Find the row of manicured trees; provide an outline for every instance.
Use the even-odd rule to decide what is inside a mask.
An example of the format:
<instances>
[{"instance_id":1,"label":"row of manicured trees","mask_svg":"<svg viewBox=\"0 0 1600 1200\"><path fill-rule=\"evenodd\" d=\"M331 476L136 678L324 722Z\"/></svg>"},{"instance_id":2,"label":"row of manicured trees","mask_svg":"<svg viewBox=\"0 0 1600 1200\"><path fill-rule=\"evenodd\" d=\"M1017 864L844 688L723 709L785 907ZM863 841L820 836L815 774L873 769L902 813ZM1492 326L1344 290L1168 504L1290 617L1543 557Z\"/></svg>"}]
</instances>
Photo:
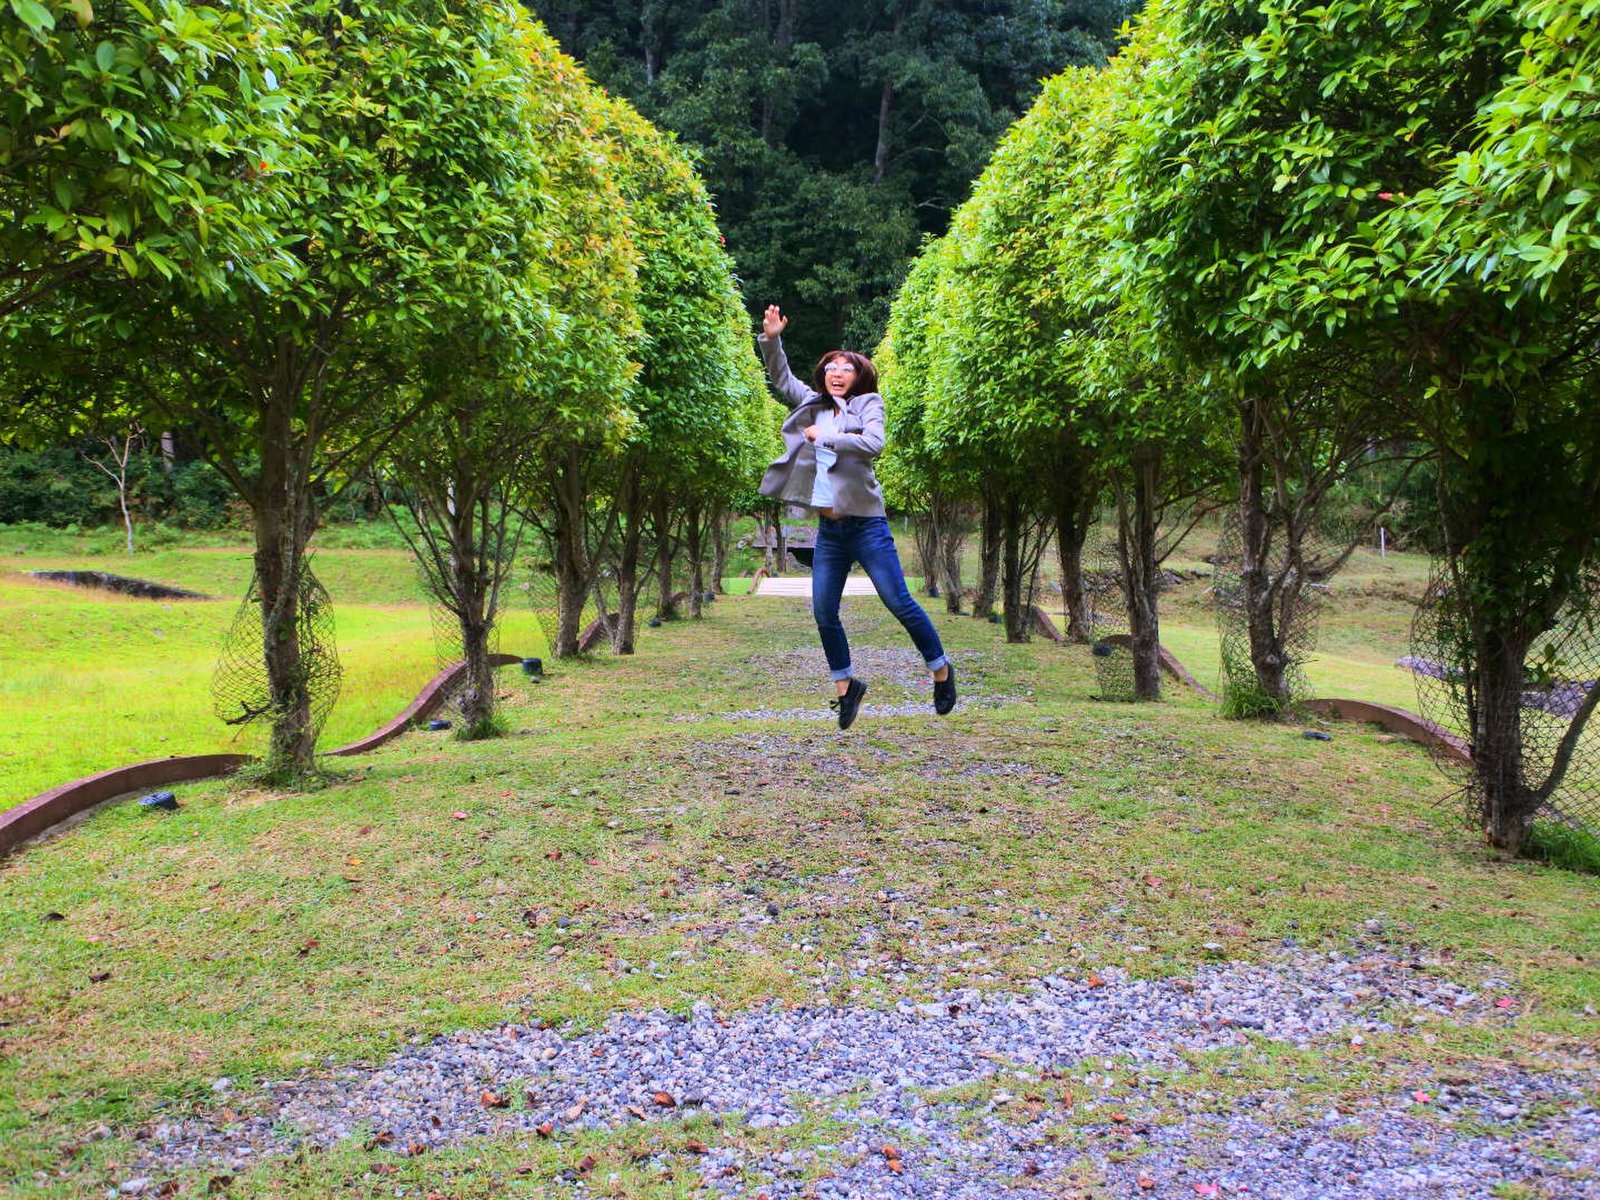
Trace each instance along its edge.
<instances>
[{"instance_id":1,"label":"row of manicured trees","mask_svg":"<svg viewBox=\"0 0 1600 1200\"><path fill-rule=\"evenodd\" d=\"M604 571L616 582L616 612L605 612L614 651L633 653L639 598L652 570L656 574L662 615L673 615L673 566L680 546L686 550L693 583L691 615L700 616L709 539L722 536L725 504L745 488L774 449L776 423L748 337L748 324L705 191L680 147L618 99L598 99L595 134L614 167L619 203L638 257L631 305L638 328L632 351L636 371L620 390L620 420L584 423L577 413L547 445L533 503L553 552L558 585L558 618L553 653L565 657L579 652L582 614Z\"/></svg>"},{"instance_id":2,"label":"row of manicured trees","mask_svg":"<svg viewBox=\"0 0 1600 1200\"><path fill-rule=\"evenodd\" d=\"M565 283L564 306L575 318L548 374L554 418L535 431L532 470L526 473L527 511L540 526L552 552L557 588L556 628L551 635L551 652L560 658L578 653L583 613L598 570L590 528L595 465L612 462L620 438L635 419L626 395L636 372L642 337L639 273L642 265L630 176L636 151L616 129L616 106L592 84L571 59L554 51L558 72L582 93L581 103L564 120L582 135L562 170L576 178L596 169L607 174L607 195L590 195L592 218L569 210L551 243L549 252ZM613 253L625 238L629 260L620 292L584 271L566 269ZM623 377L603 377L592 370L593 364L622 355ZM597 222L610 223L603 237L596 237Z\"/></svg>"},{"instance_id":3,"label":"row of manicured trees","mask_svg":"<svg viewBox=\"0 0 1600 1200\"><path fill-rule=\"evenodd\" d=\"M1093 317L1100 300L1091 262L1097 232L1081 219L1098 211L1093 190L1101 185L1094 159L1105 152L1102 132L1087 120L1102 102L1097 93L1116 75L1075 70L1048 82L1038 102L1006 135L949 232L942 291L950 303L946 334L939 339L941 377L930 406L930 446L982 472L982 506L999 530L1006 629L1009 640L1027 639L1032 598L1024 589L1049 532L1054 528L1070 635L1084 641L1091 633L1082 568L1084 543L1109 475L1109 430L1122 427L1092 420L1073 345L1062 340ZM1022 534L1031 527L1035 535L1030 546Z\"/></svg>"},{"instance_id":4,"label":"row of manicured trees","mask_svg":"<svg viewBox=\"0 0 1600 1200\"><path fill-rule=\"evenodd\" d=\"M1568 664L1530 661L1558 621L1592 617L1600 500L1600 406L1595 406L1596 158L1600 127L1594 120L1597 5L1503 0L1457 8L1410 0L1354 0L1257 8L1219 0L1172 0L1147 7L1133 45L1101 76L1073 75L1046 88L1044 115L1064 88L1074 95L1050 152L1033 161L1007 141L973 203L982 203L1015 152L1025 173L1055 174L1048 197L989 231L959 217L950 236L968 244L928 251L943 262L980 264L964 278L945 265L917 286L940 300L930 361L970 342L976 370L1001 394L1018 355L986 327L1007 306L991 296L961 315L961 299L1037 225L1060 246L1058 297L1040 282L1011 285L1038 304L1038 329L1066 358L1057 404L1117 496L1131 615L1138 639L1140 576L1150 574L1157 504L1205 489L1221 432L1234 458L1226 491L1237 503L1255 711L1280 711L1286 698L1286 619L1298 591L1339 564L1339 552L1317 561L1309 545L1334 490L1388 443L1419 441L1435 456L1448 571L1444 619L1475 756L1475 792L1491 840L1519 849L1535 811L1558 787L1600 695L1591 688L1550 757L1528 761L1520 721L1527 680L1561 676ZM891 350L923 318L900 305ZM930 367L921 404L932 406L947 381ZM1009 468L1009 457L975 463L982 472ZM1014 419L1010 397L987 418Z\"/></svg>"},{"instance_id":5,"label":"row of manicured trees","mask_svg":"<svg viewBox=\"0 0 1600 1200\"><path fill-rule=\"evenodd\" d=\"M1290 706L1293 656L1287 643L1306 587L1326 579L1349 555L1358 531L1320 552L1330 497L1356 472L1372 467L1374 447L1412 434L1415 414L1394 401L1410 368L1387 342L1355 336L1327 315L1326 287L1337 297L1349 288L1323 274L1360 254L1366 227L1398 195L1422 186L1470 125L1476 98L1471 81L1492 77L1508 43L1505 28L1464 23L1461 12L1431 4L1358 0L1325 13L1298 6L1267 12L1199 0L1153 8L1149 20L1162 28L1165 51L1152 57L1118 171L1119 269L1151 316L1158 358L1200 366L1229 423L1236 454L1237 604L1247 633L1250 662L1228 673L1226 703L1232 712L1275 714Z\"/></svg>"},{"instance_id":6,"label":"row of manicured trees","mask_svg":"<svg viewBox=\"0 0 1600 1200\"><path fill-rule=\"evenodd\" d=\"M422 410L385 455L385 471L407 506L412 521L400 524L420 562L431 599L454 618L467 677L457 700L465 737L493 731L496 703L490 656L492 635L530 510L540 502L551 459L563 456L569 445L601 441L627 418L621 402L633 369L629 358L636 348L639 250L633 238L619 178L627 170L604 135L609 103L541 30L521 21L516 29L530 96L537 97L543 187L523 229L526 278L545 307L533 314L534 326L518 326L469 311L425 340L413 390Z\"/></svg>"},{"instance_id":7,"label":"row of manicured trees","mask_svg":"<svg viewBox=\"0 0 1600 1200\"><path fill-rule=\"evenodd\" d=\"M664 616L672 611L674 547L683 546L690 574L690 615L700 617L707 586L707 554L725 537L723 513L776 450L777 419L750 344L749 325L703 184L674 139L651 126L621 101L611 101L611 134L629 150L623 184L641 253L638 304L641 322L640 371L627 395L632 418L616 453L604 468L609 475L607 525L617 530L606 547L617 582L617 611L611 637L614 650L626 654L634 651L638 602L650 564L644 563L647 528L654 533L654 565Z\"/></svg>"},{"instance_id":8,"label":"row of manicured trees","mask_svg":"<svg viewBox=\"0 0 1600 1200\"><path fill-rule=\"evenodd\" d=\"M1159 369L1140 348L1149 338L1137 307L1104 279L1109 164L1121 148L1114 117L1139 85L1137 47L1102 72L1079 70L1048 81L1039 101L1008 133L946 237L924 249L897 300L881 355L896 441L885 476L903 502L932 501L936 484L982 502L988 544L999 546L1008 639L1029 637L1031 568L1053 528L1073 637L1083 641L1092 635L1082 572L1083 544L1105 494L1115 499L1118 554L1133 643L1136 691L1142 699L1159 697L1158 569L1190 513L1212 492L1219 472L1215 420L1193 373Z\"/></svg>"},{"instance_id":9,"label":"row of manicured trees","mask_svg":"<svg viewBox=\"0 0 1600 1200\"><path fill-rule=\"evenodd\" d=\"M1064 294L1067 330L1061 344L1077 394L1077 406L1067 419L1078 425L1112 500L1118 579L1128 620L1135 699L1158 700L1161 694L1159 599L1162 565L1196 521L1213 506L1227 468L1218 412L1204 375L1191 361L1159 354L1158 329L1138 290L1129 288L1106 251L1115 238L1111 200L1129 135L1128 122L1137 120L1150 62L1165 52L1161 28L1153 23L1105 73L1083 81L1088 107L1080 116L1083 170L1075 174L1071 191L1053 198L1050 220L1060 232L1058 269L1068 282Z\"/></svg>"},{"instance_id":10,"label":"row of manicured trees","mask_svg":"<svg viewBox=\"0 0 1600 1200\"><path fill-rule=\"evenodd\" d=\"M639 262L619 182L628 150L605 132L613 109L512 4L405 1L384 6L300 0L209 24L177 5L157 6L176 27L143 32L148 53L171 61L203 50L204 60L176 78L209 98L212 125L248 131L242 146L167 125L171 89L156 86L157 103L122 81L124 47L80 48L98 32L92 11L84 29L63 20L71 6L25 6L27 39L6 41L12 73L59 86L29 101L53 119L126 101L138 109L112 125L149 124L146 142L179 164L194 159L188 204L151 200L119 174L118 146L75 118L55 127L55 138L87 137L103 155L84 171L111 192L122 186L136 213L103 220L111 245L82 235L78 255L46 288L32 276L7 281L4 372L10 392L56 408L54 425L70 428L92 412L136 415L191 435L252 510L265 687L245 709L271 718L268 771L289 778L311 769L317 725L300 601L315 590L306 565L307 543L330 496L386 455L405 463L425 545L457 606L465 644L482 649L499 581L485 563L502 561L499 526L514 474L537 476L580 436L616 442L629 422L623 392L636 367ZM40 156L8 144L4 228L15 242L34 220ZM525 434L535 457L514 467L491 459ZM476 725L493 690L474 678ZM75 220L70 180L50 191ZM215 33L217 44L195 49L185 31ZM86 74L100 91L87 102L73 98ZM227 75L228 87L201 86L207 73ZM60 59L74 64L57 77L42 69ZM101 210L84 203L91 233ZM250 47L277 46L269 63Z\"/></svg>"},{"instance_id":11,"label":"row of manicured trees","mask_svg":"<svg viewBox=\"0 0 1600 1200\"><path fill-rule=\"evenodd\" d=\"M893 403L886 406L887 448L878 469L885 493L896 505L913 513L926 591L943 591L947 612L961 612L963 583L960 554L964 539L963 525L970 515L967 493L955 465L929 452L925 428L928 398L931 350L937 343L939 242L913 261L899 292L886 337L877 349L876 362L883 380L892 382Z\"/></svg>"},{"instance_id":12,"label":"row of manicured trees","mask_svg":"<svg viewBox=\"0 0 1600 1200\"><path fill-rule=\"evenodd\" d=\"M882 465L883 484L890 502L913 511L919 524L928 528L918 539L935 547L933 564L925 554L922 569L940 579L949 612L960 612L961 586L959 548L964 539L962 526L975 510L980 517L979 578L973 596L972 616L990 618L998 591L1001 543L998 509L981 502L987 463L943 452L931 427L940 406L940 394L966 385L950 378L947 350L956 333L949 325L955 310L950 282L954 269L955 241L949 237L928 243L910 268L890 316L889 331L876 353L886 395L887 448Z\"/></svg>"},{"instance_id":13,"label":"row of manicured trees","mask_svg":"<svg viewBox=\"0 0 1600 1200\"><path fill-rule=\"evenodd\" d=\"M1274 519L1292 537L1294 515L1280 516L1258 494L1282 489L1280 468L1249 432L1253 420L1280 442L1301 439L1330 461L1394 432L1416 432L1437 455L1448 584L1443 613L1474 755L1474 792L1490 840L1512 852L1521 848L1535 812L1557 787L1600 695L1590 688L1552 761L1529 763L1523 736L1523 691L1543 668L1560 675L1564 665L1532 662L1536 646L1569 607L1591 608L1600 510L1600 414L1593 400L1597 238L1593 67L1600 52L1595 5L1500 1L1451 8L1412 0L1361 0L1242 13L1236 5L1207 0L1170 7L1175 52L1149 73L1152 117L1122 176L1130 237L1125 254L1164 329L1200 333L1199 351L1223 365L1241 419L1241 485L1247 552ZM1261 684L1270 687L1277 654L1268 580L1249 578L1252 652ZM1331 398L1326 415L1294 430L1318 391ZM1317 478L1301 473L1296 501L1314 500Z\"/></svg>"},{"instance_id":14,"label":"row of manicured trees","mask_svg":"<svg viewBox=\"0 0 1600 1200\"><path fill-rule=\"evenodd\" d=\"M246 700L239 717L270 716L268 771L288 778L312 769L317 727L301 605L313 591L305 555L330 480L360 476L421 406L407 395L420 364L415 347L437 329L480 319L533 329L541 314L526 237L542 178L532 96L508 9L495 3L452 5L419 0L379 6L303 0L256 12L235 30L240 48L259 43L280 46L280 65L240 79L225 118L281 137L224 153L191 143L174 151L177 163L220 161L211 209L255 214L260 250L228 241L211 245L210 269L147 269L118 249L109 257L124 273L98 272L56 290L49 311L34 310L32 325L58 329L59 396L90 405L119 405L191 434L251 510L255 539L253 598L259 604L265 693ZM37 57L47 61L71 37L58 27L37 31ZM184 37L176 33L155 48L162 57L183 57ZM197 241L210 235L209 211L184 228ZM118 98L111 84L101 104L114 105Z\"/></svg>"}]
</instances>

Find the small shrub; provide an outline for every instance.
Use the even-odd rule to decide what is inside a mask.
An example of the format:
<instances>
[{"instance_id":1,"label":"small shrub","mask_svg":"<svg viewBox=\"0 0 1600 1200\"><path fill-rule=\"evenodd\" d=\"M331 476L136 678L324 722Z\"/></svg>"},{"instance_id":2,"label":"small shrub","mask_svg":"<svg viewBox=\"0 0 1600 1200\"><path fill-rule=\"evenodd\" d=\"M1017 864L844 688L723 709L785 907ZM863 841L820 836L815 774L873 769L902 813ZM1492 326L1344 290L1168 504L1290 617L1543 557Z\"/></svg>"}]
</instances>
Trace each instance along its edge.
<instances>
[{"instance_id":1,"label":"small shrub","mask_svg":"<svg viewBox=\"0 0 1600 1200\"><path fill-rule=\"evenodd\" d=\"M148 550L177 545L186 542L183 531L174 525L164 522L159 522L148 526L141 527L136 530L137 543L140 548Z\"/></svg>"},{"instance_id":2,"label":"small shrub","mask_svg":"<svg viewBox=\"0 0 1600 1200\"><path fill-rule=\"evenodd\" d=\"M1526 843L1526 852L1530 857L1543 860L1563 869L1590 874L1600 874L1600 840L1585 830L1555 821L1536 821L1530 830Z\"/></svg>"},{"instance_id":3,"label":"small shrub","mask_svg":"<svg viewBox=\"0 0 1600 1200\"><path fill-rule=\"evenodd\" d=\"M1283 701L1266 693L1251 679L1247 681L1230 679L1224 684L1219 709L1221 715L1228 719L1273 719L1284 715L1289 708Z\"/></svg>"},{"instance_id":4,"label":"small shrub","mask_svg":"<svg viewBox=\"0 0 1600 1200\"><path fill-rule=\"evenodd\" d=\"M488 717L478 721L469 723L464 719L459 719L452 729L452 737L458 741L468 742L503 737L510 732L509 718L497 711Z\"/></svg>"}]
</instances>

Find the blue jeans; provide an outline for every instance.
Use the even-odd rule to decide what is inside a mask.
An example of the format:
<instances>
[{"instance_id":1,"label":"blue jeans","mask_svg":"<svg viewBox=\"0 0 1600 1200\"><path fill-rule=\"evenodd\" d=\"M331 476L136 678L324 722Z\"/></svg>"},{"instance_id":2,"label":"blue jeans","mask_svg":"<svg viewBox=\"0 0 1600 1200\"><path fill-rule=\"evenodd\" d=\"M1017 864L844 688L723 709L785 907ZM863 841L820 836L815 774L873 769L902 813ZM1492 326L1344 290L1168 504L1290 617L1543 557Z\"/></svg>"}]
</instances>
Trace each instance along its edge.
<instances>
[{"instance_id":1,"label":"blue jeans","mask_svg":"<svg viewBox=\"0 0 1600 1200\"><path fill-rule=\"evenodd\" d=\"M813 564L813 610L832 679L839 680L853 676L847 637L840 619L840 601L851 566L860 563L885 606L903 624L931 671L935 671L948 662L939 637L929 617L908 591L887 517L819 517Z\"/></svg>"}]
</instances>

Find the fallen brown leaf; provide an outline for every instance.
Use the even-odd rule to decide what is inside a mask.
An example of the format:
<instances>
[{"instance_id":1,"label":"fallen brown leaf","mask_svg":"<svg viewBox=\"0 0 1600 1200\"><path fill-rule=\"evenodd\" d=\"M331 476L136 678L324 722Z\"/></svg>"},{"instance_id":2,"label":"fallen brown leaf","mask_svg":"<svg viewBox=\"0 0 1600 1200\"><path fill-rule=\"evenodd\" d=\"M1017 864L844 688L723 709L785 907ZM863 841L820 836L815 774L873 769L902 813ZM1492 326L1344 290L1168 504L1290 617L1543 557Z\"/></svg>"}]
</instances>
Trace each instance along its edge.
<instances>
[{"instance_id":1,"label":"fallen brown leaf","mask_svg":"<svg viewBox=\"0 0 1600 1200\"><path fill-rule=\"evenodd\" d=\"M486 1089L480 1093L480 1104L487 1109L496 1109L509 1107L511 1101L506 1097Z\"/></svg>"}]
</instances>

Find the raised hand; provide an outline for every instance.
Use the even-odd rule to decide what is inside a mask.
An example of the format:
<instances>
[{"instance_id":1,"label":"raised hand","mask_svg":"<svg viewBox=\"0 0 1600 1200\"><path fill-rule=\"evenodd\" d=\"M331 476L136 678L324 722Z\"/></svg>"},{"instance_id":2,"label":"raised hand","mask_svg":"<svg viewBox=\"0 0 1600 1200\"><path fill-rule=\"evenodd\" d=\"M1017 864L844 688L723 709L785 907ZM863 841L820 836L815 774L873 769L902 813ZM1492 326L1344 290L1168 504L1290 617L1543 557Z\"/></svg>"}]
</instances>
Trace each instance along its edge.
<instances>
[{"instance_id":1,"label":"raised hand","mask_svg":"<svg viewBox=\"0 0 1600 1200\"><path fill-rule=\"evenodd\" d=\"M784 317L777 305L769 305L765 311L762 324L763 334L769 338L778 337L788 325L788 318Z\"/></svg>"}]
</instances>

